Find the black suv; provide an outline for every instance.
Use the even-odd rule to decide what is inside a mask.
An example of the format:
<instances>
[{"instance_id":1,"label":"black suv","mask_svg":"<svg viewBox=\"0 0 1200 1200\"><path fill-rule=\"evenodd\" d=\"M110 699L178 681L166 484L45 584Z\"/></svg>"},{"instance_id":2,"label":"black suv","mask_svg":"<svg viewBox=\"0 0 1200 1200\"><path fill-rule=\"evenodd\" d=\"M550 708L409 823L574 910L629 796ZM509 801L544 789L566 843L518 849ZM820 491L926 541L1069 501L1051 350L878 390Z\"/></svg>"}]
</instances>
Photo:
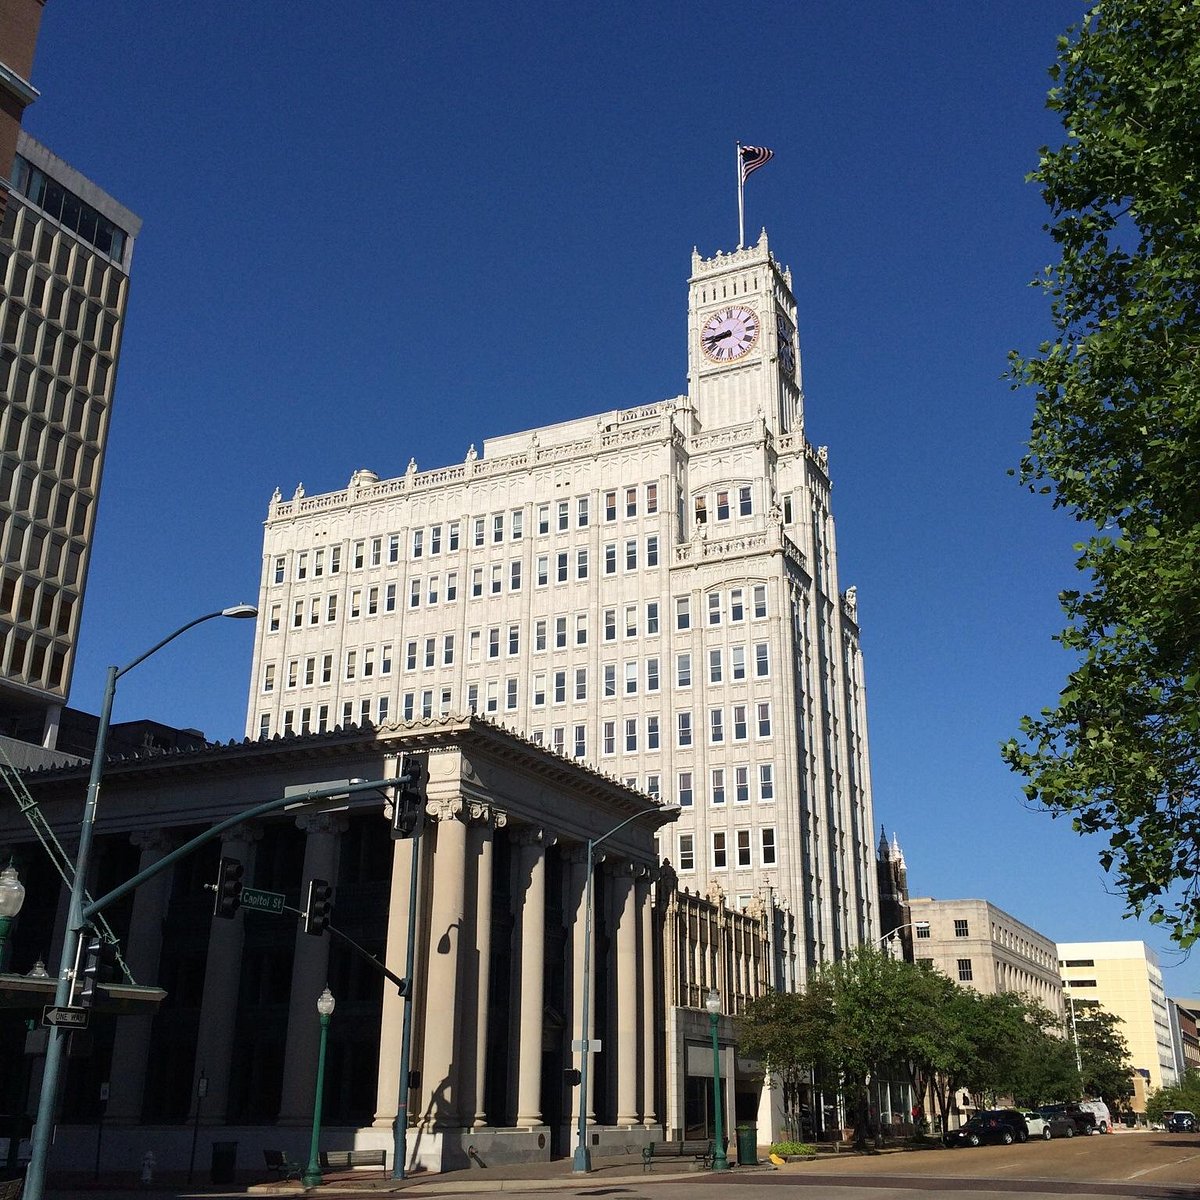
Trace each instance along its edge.
<instances>
[{"instance_id":1,"label":"black suv","mask_svg":"<svg viewBox=\"0 0 1200 1200\"><path fill-rule=\"evenodd\" d=\"M997 1142L1008 1145L1017 1142L1025 1143L1028 1139L1028 1126L1023 1115L1015 1109L999 1109L995 1110L981 1110L970 1118L960 1129L949 1131L943 1135L943 1144L950 1148L962 1145L978 1146L983 1142Z\"/></svg>"},{"instance_id":2,"label":"black suv","mask_svg":"<svg viewBox=\"0 0 1200 1200\"><path fill-rule=\"evenodd\" d=\"M1173 1132L1195 1132L1197 1127L1197 1120L1195 1114L1187 1110L1174 1111L1166 1122L1166 1130Z\"/></svg>"},{"instance_id":3,"label":"black suv","mask_svg":"<svg viewBox=\"0 0 1200 1200\"><path fill-rule=\"evenodd\" d=\"M1063 1114L1072 1120L1075 1124L1077 1133L1084 1135L1090 1135L1098 1132L1095 1114L1089 1110L1083 1109L1076 1103L1045 1105L1038 1110L1046 1117L1055 1114Z\"/></svg>"}]
</instances>

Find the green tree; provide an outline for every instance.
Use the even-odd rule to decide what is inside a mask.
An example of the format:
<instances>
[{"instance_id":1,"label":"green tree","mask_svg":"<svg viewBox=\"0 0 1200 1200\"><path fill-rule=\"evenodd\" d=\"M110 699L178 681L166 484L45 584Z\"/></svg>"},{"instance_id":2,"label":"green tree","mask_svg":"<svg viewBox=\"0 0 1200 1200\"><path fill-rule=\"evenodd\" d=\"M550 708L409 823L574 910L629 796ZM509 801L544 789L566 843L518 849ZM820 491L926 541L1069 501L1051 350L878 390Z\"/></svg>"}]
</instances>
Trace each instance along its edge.
<instances>
[{"instance_id":1,"label":"green tree","mask_svg":"<svg viewBox=\"0 0 1200 1200\"><path fill-rule=\"evenodd\" d=\"M1127 1108L1134 1093L1132 1070L1127 1041L1119 1029L1123 1024L1121 1018L1105 1011L1097 1002L1075 1001L1074 1035L1077 1040L1082 1066L1082 1087L1085 1095L1103 1098L1113 1112Z\"/></svg>"},{"instance_id":2,"label":"green tree","mask_svg":"<svg viewBox=\"0 0 1200 1200\"><path fill-rule=\"evenodd\" d=\"M1165 1113L1183 1110L1200 1113L1200 1072L1194 1069L1189 1069L1178 1083L1156 1090L1147 1098L1146 1111L1147 1120L1158 1122L1163 1120Z\"/></svg>"},{"instance_id":3,"label":"green tree","mask_svg":"<svg viewBox=\"0 0 1200 1200\"><path fill-rule=\"evenodd\" d=\"M1062 118L1067 140L1059 149L1042 149L1036 179L1052 215L1048 230L1061 256L1036 283L1049 294L1056 336L1031 357L1011 357L1012 378L1037 393L1031 438L1018 474L1031 490L1045 492L1092 532L1076 549L1085 584L1060 596L1069 624L1057 638L1077 661L1055 706L1022 721L1020 735L1002 748L1009 766L1027 778L1026 794L1055 815L1068 814L1077 832L1107 834L1108 846L1099 856L1132 912L1166 925L1175 941L1189 947L1200 933L1200 523L1200 136L1200 5L1194 0L1102 0L1060 44L1047 105Z\"/></svg>"}]
</instances>

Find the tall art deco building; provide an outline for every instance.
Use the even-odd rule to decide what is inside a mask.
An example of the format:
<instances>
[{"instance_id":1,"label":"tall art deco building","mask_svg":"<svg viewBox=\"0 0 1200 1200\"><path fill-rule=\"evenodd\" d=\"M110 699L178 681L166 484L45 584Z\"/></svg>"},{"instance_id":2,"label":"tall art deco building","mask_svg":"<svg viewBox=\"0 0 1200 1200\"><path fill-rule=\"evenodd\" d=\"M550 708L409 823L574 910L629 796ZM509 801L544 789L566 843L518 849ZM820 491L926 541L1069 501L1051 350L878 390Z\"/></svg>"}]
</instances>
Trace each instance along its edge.
<instances>
[{"instance_id":1,"label":"tall art deco building","mask_svg":"<svg viewBox=\"0 0 1200 1200\"><path fill-rule=\"evenodd\" d=\"M251 738L317 732L348 724L414 722L471 710L683 808L659 848L693 892L718 888L739 904L769 890L798 917L802 972L879 935L864 681L854 590L840 591L826 451L805 441L792 276L770 253L765 232L756 246L705 259L693 253L688 312L688 394L489 440L458 464L381 480L373 469L356 469L342 492L271 500L266 523L260 609L247 720Z\"/></svg>"}]
</instances>

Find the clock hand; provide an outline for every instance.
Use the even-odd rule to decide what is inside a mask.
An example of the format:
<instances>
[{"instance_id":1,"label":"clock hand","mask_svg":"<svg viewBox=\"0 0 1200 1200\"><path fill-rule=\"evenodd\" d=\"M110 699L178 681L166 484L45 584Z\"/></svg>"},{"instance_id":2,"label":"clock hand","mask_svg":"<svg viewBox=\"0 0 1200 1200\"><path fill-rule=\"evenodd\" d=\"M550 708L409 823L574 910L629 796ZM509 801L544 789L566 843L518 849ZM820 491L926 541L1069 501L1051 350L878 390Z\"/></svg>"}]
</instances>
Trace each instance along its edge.
<instances>
[{"instance_id":1,"label":"clock hand","mask_svg":"<svg viewBox=\"0 0 1200 1200\"><path fill-rule=\"evenodd\" d=\"M706 340L710 345L732 336L732 329L728 329L719 334L709 336Z\"/></svg>"}]
</instances>

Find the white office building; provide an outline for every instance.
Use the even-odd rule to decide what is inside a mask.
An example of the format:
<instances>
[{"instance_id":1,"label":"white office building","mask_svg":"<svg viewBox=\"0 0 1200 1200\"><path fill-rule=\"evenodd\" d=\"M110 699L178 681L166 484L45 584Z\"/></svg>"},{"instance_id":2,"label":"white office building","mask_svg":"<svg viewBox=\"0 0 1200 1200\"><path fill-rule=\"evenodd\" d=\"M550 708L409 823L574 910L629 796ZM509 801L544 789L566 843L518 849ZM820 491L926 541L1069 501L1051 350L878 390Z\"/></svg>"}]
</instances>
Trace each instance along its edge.
<instances>
[{"instance_id":1,"label":"white office building","mask_svg":"<svg viewBox=\"0 0 1200 1200\"><path fill-rule=\"evenodd\" d=\"M854 589L840 590L826 450L805 441L792 276L770 253L765 232L756 246L706 259L694 252L688 298L688 393L485 441L456 464L382 478L373 465L355 470L341 492L271 498L265 528L260 611L247 716L247 735L263 739L367 722L378 725L474 711L684 809L658 848L677 868L680 886L706 892L715 882L739 907L768 890L797 916L801 973L879 935L865 695Z\"/></svg>"}]
</instances>

